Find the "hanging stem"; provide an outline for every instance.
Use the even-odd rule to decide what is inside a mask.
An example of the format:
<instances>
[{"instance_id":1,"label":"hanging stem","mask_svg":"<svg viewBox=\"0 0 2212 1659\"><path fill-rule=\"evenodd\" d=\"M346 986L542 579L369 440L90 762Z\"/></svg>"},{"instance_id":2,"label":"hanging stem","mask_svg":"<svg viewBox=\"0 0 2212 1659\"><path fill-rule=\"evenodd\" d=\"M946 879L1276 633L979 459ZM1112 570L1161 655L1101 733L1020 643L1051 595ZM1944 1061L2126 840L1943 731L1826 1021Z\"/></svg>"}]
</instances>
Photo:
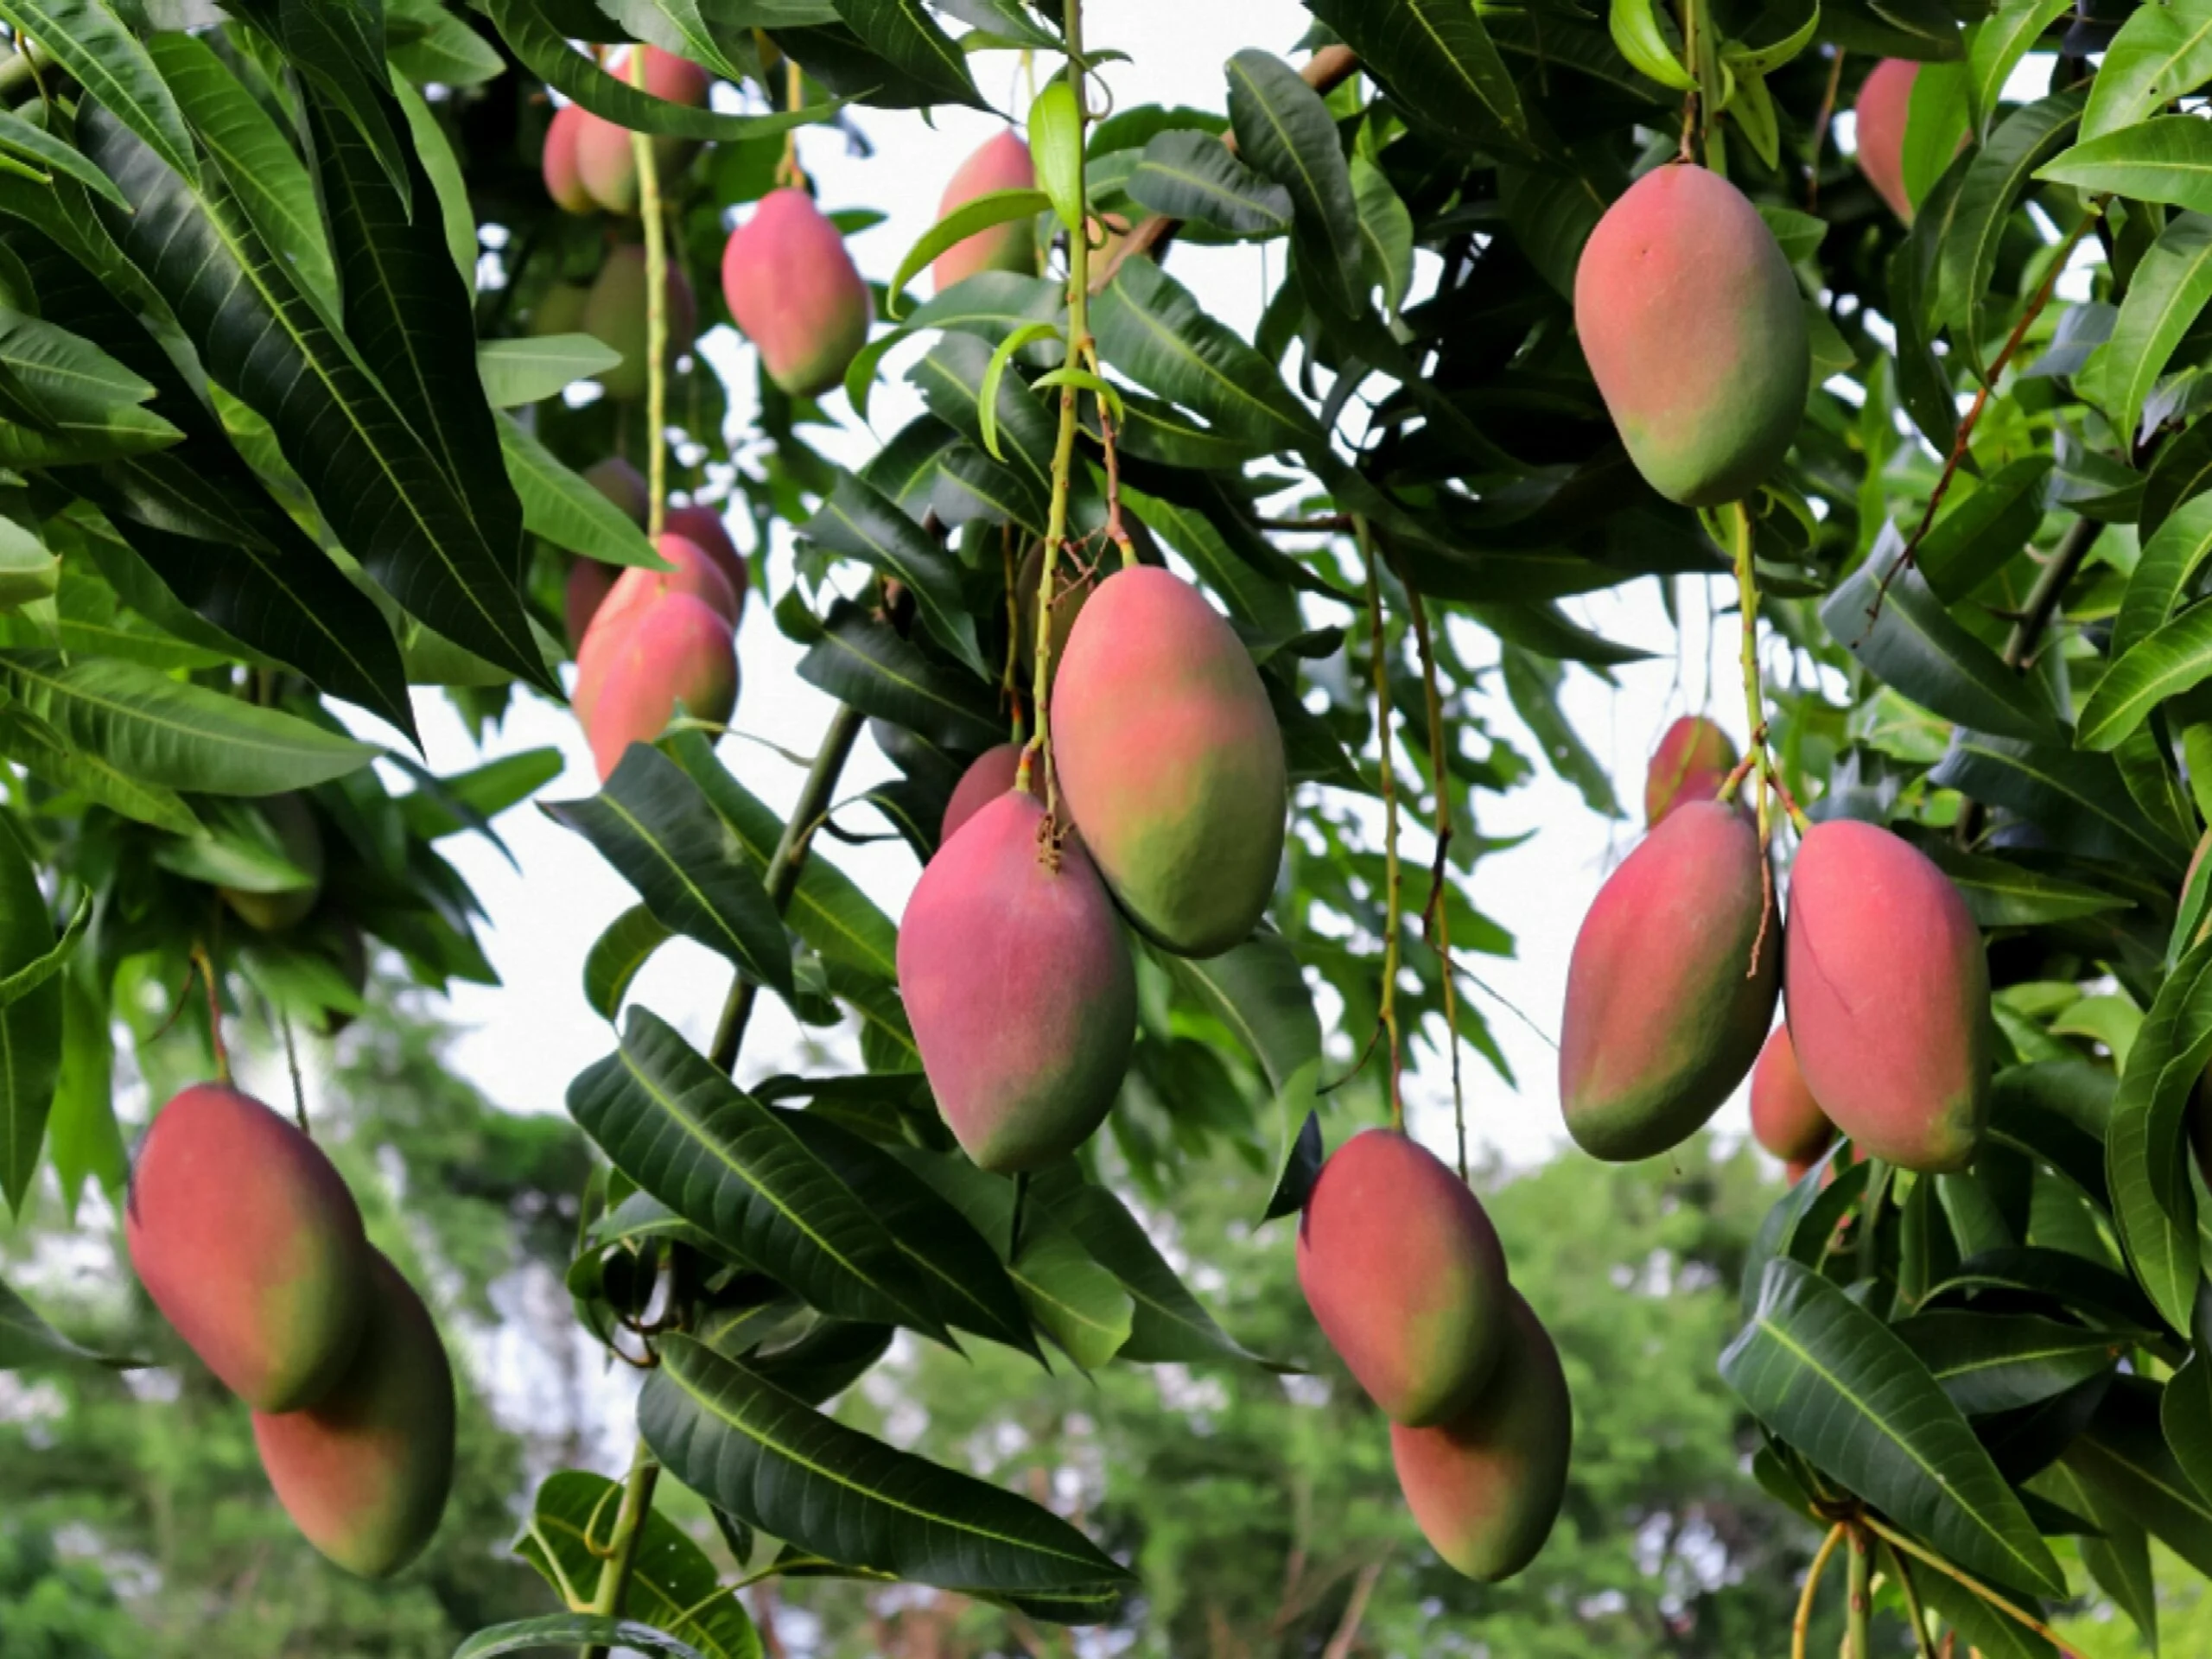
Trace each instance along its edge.
<instances>
[{"instance_id":1,"label":"hanging stem","mask_svg":"<svg viewBox=\"0 0 2212 1659\"><path fill-rule=\"evenodd\" d=\"M588 1611L602 1617L620 1618L659 1475L659 1465L641 1438L634 1450L632 1465L625 1485L608 1554L602 1563L595 1594ZM588 1644L583 1650L584 1659L605 1659L610 1649L604 1644Z\"/></svg>"},{"instance_id":2,"label":"hanging stem","mask_svg":"<svg viewBox=\"0 0 2212 1659\"><path fill-rule=\"evenodd\" d=\"M1421 666L1432 771L1436 844L1425 923L1429 941L1443 964L1440 988L1448 1038L1459 1172L1464 1183L1469 1179L1466 1122L1447 898L1448 848L1452 834L1446 729L1434 651L1426 607L1417 589L1406 583L1409 611Z\"/></svg>"},{"instance_id":3,"label":"hanging stem","mask_svg":"<svg viewBox=\"0 0 2212 1659\"><path fill-rule=\"evenodd\" d=\"M1792 1659L1806 1659L1809 1625L1817 1589L1832 1554L1844 1538L1847 1528L1840 1522L1830 1529L1816 1552L1808 1568L1792 1624Z\"/></svg>"},{"instance_id":4,"label":"hanging stem","mask_svg":"<svg viewBox=\"0 0 2212 1659\"><path fill-rule=\"evenodd\" d=\"M1870 1639L1872 1593L1871 1589L1871 1538L1862 1528L1849 1528L1849 1555L1847 1563L1847 1650L1850 1659L1872 1659Z\"/></svg>"},{"instance_id":5,"label":"hanging stem","mask_svg":"<svg viewBox=\"0 0 2212 1659\"><path fill-rule=\"evenodd\" d=\"M1908 1618L1921 1659L1935 1659L1935 1653L1921 1601L1904 1556L1885 1541L1885 1548L1891 1570L1894 1573L1907 1609Z\"/></svg>"},{"instance_id":6,"label":"hanging stem","mask_svg":"<svg viewBox=\"0 0 2212 1659\"><path fill-rule=\"evenodd\" d=\"M1385 813L1385 945L1378 1014L1380 1028L1388 1045L1386 1063L1392 1128L1404 1131L1401 1071L1401 1043L1395 1002L1402 924L1402 880L1398 843L1399 821L1393 754L1393 725L1388 679L1385 620L1382 605L1378 561L1364 518L1357 518L1355 526L1366 573L1366 592L1371 636L1370 658L1376 711L1380 780Z\"/></svg>"},{"instance_id":7,"label":"hanging stem","mask_svg":"<svg viewBox=\"0 0 2212 1659\"><path fill-rule=\"evenodd\" d=\"M195 942L190 950L189 959L204 988L207 1007L212 1049L218 1081L226 1086L232 1082L232 1073L222 1028L222 1019L218 983L209 955L204 944Z\"/></svg>"},{"instance_id":8,"label":"hanging stem","mask_svg":"<svg viewBox=\"0 0 2212 1659\"><path fill-rule=\"evenodd\" d=\"M667 499L666 424L667 285L668 271L662 201L654 141L646 134L632 131L630 140L639 182L639 205L645 235L647 296L647 399L649 508L646 534L656 544L664 530ZM629 67L632 84L642 91L646 84L646 48L642 43L631 49Z\"/></svg>"},{"instance_id":9,"label":"hanging stem","mask_svg":"<svg viewBox=\"0 0 2212 1659\"><path fill-rule=\"evenodd\" d=\"M1820 182L1820 163L1833 118L1839 91L1845 52L1840 48L1835 50L1821 104L1815 120L1808 162L1808 211L1817 210Z\"/></svg>"},{"instance_id":10,"label":"hanging stem","mask_svg":"<svg viewBox=\"0 0 2212 1659\"><path fill-rule=\"evenodd\" d=\"M2076 1653L2053 1629L2002 1595L1869 1514L1862 1514L1859 1523L1893 1548L1913 1557L1955 1581L1988 1605L2050 1643L2067 1659L2078 1659Z\"/></svg>"},{"instance_id":11,"label":"hanging stem","mask_svg":"<svg viewBox=\"0 0 2212 1659\"><path fill-rule=\"evenodd\" d=\"M277 1020L283 1043L295 1101L296 1122L302 1135L312 1138L304 1093L303 1081L292 1028L288 1014L278 1009Z\"/></svg>"},{"instance_id":12,"label":"hanging stem","mask_svg":"<svg viewBox=\"0 0 2212 1659\"><path fill-rule=\"evenodd\" d=\"M805 188L808 179L798 159L798 128L786 130L783 156L778 168L777 181L786 188ZM785 54L785 106L787 112L800 108L804 95L804 73L797 60Z\"/></svg>"}]
</instances>

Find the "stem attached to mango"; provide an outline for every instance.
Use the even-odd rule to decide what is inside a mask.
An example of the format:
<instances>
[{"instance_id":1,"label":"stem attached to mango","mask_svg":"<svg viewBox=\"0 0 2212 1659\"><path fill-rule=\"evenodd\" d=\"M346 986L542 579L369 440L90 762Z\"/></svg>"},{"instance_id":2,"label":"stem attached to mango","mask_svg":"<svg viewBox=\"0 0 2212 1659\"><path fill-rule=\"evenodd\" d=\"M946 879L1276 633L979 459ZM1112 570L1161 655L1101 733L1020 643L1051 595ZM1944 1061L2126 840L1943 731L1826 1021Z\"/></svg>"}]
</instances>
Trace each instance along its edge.
<instances>
[{"instance_id":1,"label":"stem attached to mango","mask_svg":"<svg viewBox=\"0 0 2212 1659\"><path fill-rule=\"evenodd\" d=\"M1379 773L1385 817L1385 942L1378 1018L1389 1051L1387 1058L1389 1098L1393 1128L1404 1131L1401 1071L1401 1041L1395 995L1400 967L1402 921L1402 878L1399 854L1399 819L1393 754L1393 718L1389 685L1385 619L1381 600L1379 560L1364 517L1355 518L1356 533L1365 567L1367 601L1371 635L1371 664L1377 724Z\"/></svg>"},{"instance_id":2,"label":"stem attached to mango","mask_svg":"<svg viewBox=\"0 0 2212 1659\"><path fill-rule=\"evenodd\" d=\"M639 207L644 228L646 258L647 314L646 346L649 506L646 534L656 544L664 527L667 489L666 450L667 259L662 202L653 138L633 130L630 137L639 183ZM629 65L632 84L642 91L646 86L646 48L641 44L632 48Z\"/></svg>"},{"instance_id":3,"label":"stem attached to mango","mask_svg":"<svg viewBox=\"0 0 2212 1659\"><path fill-rule=\"evenodd\" d=\"M1934 1659L1935 1651L1921 1600L1904 1556L1885 1541L1885 1547L1891 1569L1895 1577L1906 1607L1908 1618L1921 1659Z\"/></svg>"},{"instance_id":4,"label":"stem attached to mango","mask_svg":"<svg viewBox=\"0 0 2212 1659\"><path fill-rule=\"evenodd\" d=\"M1830 1529L1810 1563L1792 1624L1792 1659L1806 1659L1809 1625L1817 1588L1828 1562L1847 1531L1844 1523L1839 1522Z\"/></svg>"},{"instance_id":5,"label":"stem attached to mango","mask_svg":"<svg viewBox=\"0 0 2212 1659\"><path fill-rule=\"evenodd\" d=\"M1449 1045L1459 1172L1464 1183L1469 1179L1466 1122L1449 922L1447 853L1452 833L1446 745L1450 739L1443 712L1434 648L1426 607L1416 588L1406 583L1410 617L1422 671L1434 804L1435 848L1425 918L1429 943L1436 950L1444 969L1439 976Z\"/></svg>"},{"instance_id":6,"label":"stem attached to mango","mask_svg":"<svg viewBox=\"0 0 2212 1659\"><path fill-rule=\"evenodd\" d=\"M1895 1530L1872 1515L1861 1514L1859 1524L1897 1550L1910 1555L1957 1582L1986 1605L2048 1641L2067 1659L2077 1659L2075 1652L2052 1628L1994 1590L1975 1580L1936 1554Z\"/></svg>"}]
</instances>

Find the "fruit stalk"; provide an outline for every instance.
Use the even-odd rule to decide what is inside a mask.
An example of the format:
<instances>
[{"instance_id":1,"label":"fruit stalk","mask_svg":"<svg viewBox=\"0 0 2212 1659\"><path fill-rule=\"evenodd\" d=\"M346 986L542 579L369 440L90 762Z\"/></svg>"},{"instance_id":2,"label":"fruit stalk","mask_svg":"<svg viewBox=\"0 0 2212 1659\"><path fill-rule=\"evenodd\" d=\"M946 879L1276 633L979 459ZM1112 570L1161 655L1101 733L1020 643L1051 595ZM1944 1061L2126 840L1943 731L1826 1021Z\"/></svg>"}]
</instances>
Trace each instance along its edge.
<instances>
[{"instance_id":1,"label":"fruit stalk","mask_svg":"<svg viewBox=\"0 0 2212 1659\"><path fill-rule=\"evenodd\" d=\"M1872 1596L1871 1574L1871 1535L1861 1528L1854 1527L1849 1530L1847 1572L1848 1596L1847 1606L1847 1650L1851 1659L1872 1659L1870 1641Z\"/></svg>"},{"instance_id":2,"label":"fruit stalk","mask_svg":"<svg viewBox=\"0 0 2212 1659\"><path fill-rule=\"evenodd\" d=\"M1792 1659L1806 1659L1809 1625L1818 1586L1832 1555L1845 1535L1846 1525L1838 1522L1827 1534L1808 1567L1792 1625Z\"/></svg>"},{"instance_id":3,"label":"fruit stalk","mask_svg":"<svg viewBox=\"0 0 2212 1659\"><path fill-rule=\"evenodd\" d=\"M1766 753L1766 725L1757 636L1758 589L1752 550L1752 527L1748 506L1739 500L1732 509L1734 531L1734 566L1742 626L1740 653L1746 709L1748 759L1756 791L1757 825L1761 847L1766 847L1770 836L1770 768Z\"/></svg>"},{"instance_id":4,"label":"fruit stalk","mask_svg":"<svg viewBox=\"0 0 2212 1659\"><path fill-rule=\"evenodd\" d=\"M664 433L666 425L667 259L655 141L646 134L633 131L630 138L639 184L639 209L644 227L646 259L646 353L649 499L646 534L656 544L664 528L667 488ZM643 45L632 51L629 66L633 84L642 92L646 86L648 54Z\"/></svg>"},{"instance_id":5,"label":"fruit stalk","mask_svg":"<svg viewBox=\"0 0 2212 1659\"><path fill-rule=\"evenodd\" d=\"M1355 529L1366 569L1366 592L1371 636L1371 669L1376 709L1380 781L1385 816L1385 948L1378 1017L1388 1046L1387 1065L1391 1124L1402 1132L1404 1121L1401 1082L1401 1051L1395 995L1400 962L1402 916L1402 875L1399 855L1399 819L1393 754L1393 721L1388 680L1385 617L1382 605L1378 560L1364 518L1357 518Z\"/></svg>"},{"instance_id":6,"label":"fruit stalk","mask_svg":"<svg viewBox=\"0 0 2212 1659\"><path fill-rule=\"evenodd\" d=\"M1452 833L1446 729L1433 639L1426 607L1417 589L1407 583L1408 608L1421 667L1433 780L1435 846L1425 925L1442 966L1440 989L1451 1051L1450 1061L1459 1172L1463 1181L1469 1179L1465 1101L1456 1011L1456 989L1451 946L1446 885L1449 870L1447 854Z\"/></svg>"},{"instance_id":7,"label":"fruit stalk","mask_svg":"<svg viewBox=\"0 0 2212 1659\"><path fill-rule=\"evenodd\" d=\"M1872 1535L1880 1538L1893 1549L1910 1555L1955 1580L1986 1605L2049 1642L2066 1659L2081 1659L2077 1650L2067 1643L2056 1631L1998 1592L1975 1580L1940 1556L1899 1533L1870 1514L1861 1514L1860 1523Z\"/></svg>"},{"instance_id":8,"label":"fruit stalk","mask_svg":"<svg viewBox=\"0 0 2212 1659\"><path fill-rule=\"evenodd\" d=\"M620 1618L634 1572L638 1550L644 1536L645 1518L650 1514L660 1467L641 1438L633 1454L633 1462L624 1488L607 1556L602 1563L598 1586L589 1612L604 1617ZM582 1659L607 1659L608 1647L594 1643L582 1649Z\"/></svg>"},{"instance_id":9,"label":"fruit stalk","mask_svg":"<svg viewBox=\"0 0 2212 1659\"><path fill-rule=\"evenodd\" d=\"M1893 1547L1885 1542L1884 1546L1891 1571L1895 1578L1905 1605L1916 1649L1922 1659L1935 1659L1935 1649L1922 1604L1904 1556Z\"/></svg>"}]
</instances>

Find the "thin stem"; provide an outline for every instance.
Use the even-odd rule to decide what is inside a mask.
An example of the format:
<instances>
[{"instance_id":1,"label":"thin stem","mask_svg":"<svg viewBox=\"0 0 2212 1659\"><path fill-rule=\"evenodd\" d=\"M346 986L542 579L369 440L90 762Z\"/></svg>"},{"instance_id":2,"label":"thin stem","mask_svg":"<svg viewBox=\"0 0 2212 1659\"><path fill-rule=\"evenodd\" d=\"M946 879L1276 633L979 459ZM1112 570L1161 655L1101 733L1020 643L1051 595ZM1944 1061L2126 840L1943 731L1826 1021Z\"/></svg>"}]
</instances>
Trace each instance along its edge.
<instances>
[{"instance_id":1,"label":"thin stem","mask_svg":"<svg viewBox=\"0 0 2212 1659\"><path fill-rule=\"evenodd\" d=\"M1832 1555L1842 1540L1847 1529L1840 1522L1830 1529L1810 1562L1792 1624L1792 1659L1806 1659L1808 1637L1816 1591Z\"/></svg>"},{"instance_id":2,"label":"thin stem","mask_svg":"<svg viewBox=\"0 0 2212 1659\"><path fill-rule=\"evenodd\" d=\"M1895 1575L1907 1611L1908 1618L1921 1659L1935 1659L1935 1652L1920 1598L1904 1556L1885 1541L1885 1548L1891 1570Z\"/></svg>"},{"instance_id":3,"label":"thin stem","mask_svg":"<svg viewBox=\"0 0 2212 1659\"><path fill-rule=\"evenodd\" d=\"M1740 653L1747 725L1746 760L1751 765L1756 795L1756 819L1762 881L1761 918L1745 977L1757 977L1775 912L1771 861L1767 855L1771 832L1770 788L1772 766L1766 745L1767 732L1757 636L1758 593L1753 550L1752 523L1747 505L1740 501L1733 505L1734 565L1741 618Z\"/></svg>"},{"instance_id":4,"label":"thin stem","mask_svg":"<svg viewBox=\"0 0 2212 1659\"><path fill-rule=\"evenodd\" d=\"M1820 162L1832 121L1839 91L1845 52L1839 48L1834 53L1821 104L1815 120L1808 162L1808 210L1817 210L1820 183Z\"/></svg>"},{"instance_id":5,"label":"thin stem","mask_svg":"<svg viewBox=\"0 0 2212 1659\"><path fill-rule=\"evenodd\" d=\"M659 1465L641 1438L636 1447L614 1526L610 1554L602 1564L597 1590L589 1611L601 1617L620 1618L635 1569L638 1550L642 1541L659 1473ZM610 1649L604 1644L593 1643L583 1648L584 1659L606 1659Z\"/></svg>"},{"instance_id":6,"label":"thin stem","mask_svg":"<svg viewBox=\"0 0 2212 1659\"><path fill-rule=\"evenodd\" d=\"M1869 1514L1861 1516L1861 1524L1895 1549L1902 1551L1955 1581L1988 1605L2052 1643L2066 1659L2080 1659L2076 1652L2053 1629L2002 1595Z\"/></svg>"},{"instance_id":7,"label":"thin stem","mask_svg":"<svg viewBox=\"0 0 2212 1659\"><path fill-rule=\"evenodd\" d=\"M1871 1583L1871 1546L1869 1535L1860 1527L1849 1529L1849 1555L1847 1562L1847 1651L1850 1659L1872 1659L1870 1639L1872 1594Z\"/></svg>"},{"instance_id":8,"label":"thin stem","mask_svg":"<svg viewBox=\"0 0 2212 1659\"><path fill-rule=\"evenodd\" d=\"M1421 666L1432 772L1436 842L1426 919L1431 942L1444 965L1440 987L1448 1038L1459 1172L1464 1183L1469 1179L1465 1109L1456 1010L1457 995L1452 960L1448 896L1448 849L1452 834L1446 728L1434 650L1426 607L1416 589L1407 585L1409 611Z\"/></svg>"},{"instance_id":9,"label":"thin stem","mask_svg":"<svg viewBox=\"0 0 2212 1659\"><path fill-rule=\"evenodd\" d=\"M639 173L640 212L644 226L646 257L648 480L649 485L647 536L657 543L664 528L667 494L666 448L667 258L657 154L653 139L640 131L631 134L633 161ZM629 66L632 84L642 91L646 86L647 48L641 43L632 48Z\"/></svg>"},{"instance_id":10,"label":"thin stem","mask_svg":"<svg viewBox=\"0 0 2212 1659\"><path fill-rule=\"evenodd\" d=\"M311 1136L302 1071L297 1055L293 1030L288 1014L278 1010L277 1020L283 1039L295 1101L296 1122L302 1135Z\"/></svg>"},{"instance_id":11,"label":"thin stem","mask_svg":"<svg viewBox=\"0 0 2212 1659\"><path fill-rule=\"evenodd\" d=\"M226 1086L232 1082L232 1073L222 1028L222 1018L218 982L208 952L203 944L195 942L189 953L190 961L204 988L207 1007L212 1049L218 1081Z\"/></svg>"},{"instance_id":12,"label":"thin stem","mask_svg":"<svg viewBox=\"0 0 2212 1659\"><path fill-rule=\"evenodd\" d=\"M797 157L798 129L794 128L786 131L783 156L778 169L778 182L788 188L804 188L808 179ZM798 62L786 54L785 65L786 111L795 111L800 107L804 95L804 73Z\"/></svg>"},{"instance_id":13,"label":"thin stem","mask_svg":"<svg viewBox=\"0 0 2212 1659\"><path fill-rule=\"evenodd\" d=\"M1378 1015L1389 1052L1386 1058L1392 1128L1404 1131L1401 1071L1401 1044L1395 1000L1402 925L1402 877L1399 853L1399 819L1393 754L1393 726L1388 676L1385 618L1382 606L1378 558L1363 518L1355 523L1365 568L1367 600L1371 636L1370 658L1376 715L1381 790L1385 812L1385 944Z\"/></svg>"}]
</instances>

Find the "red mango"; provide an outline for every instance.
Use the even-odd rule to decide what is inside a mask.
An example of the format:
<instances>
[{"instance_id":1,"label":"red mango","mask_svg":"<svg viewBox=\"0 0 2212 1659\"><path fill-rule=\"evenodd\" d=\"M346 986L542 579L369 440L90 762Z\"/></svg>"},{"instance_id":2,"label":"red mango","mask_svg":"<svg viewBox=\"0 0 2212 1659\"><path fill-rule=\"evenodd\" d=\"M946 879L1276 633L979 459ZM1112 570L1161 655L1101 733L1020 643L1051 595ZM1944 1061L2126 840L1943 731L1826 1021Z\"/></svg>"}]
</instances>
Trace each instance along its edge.
<instances>
[{"instance_id":1,"label":"red mango","mask_svg":"<svg viewBox=\"0 0 2212 1659\"><path fill-rule=\"evenodd\" d=\"M1835 1130L1807 1086L1796 1060L1786 1023L1771 1031L1753 1069L1751 1093L1751 1116L1754 1137L1761 1147L1789 1166L1809 1166L1834 1137Z\"/></svg>"},{"instance_id":2,"label":"red mango","mask_svg":"<svg viewBox=\"0 0 2212 1659\"><path fill-rule=\"evenodd\" d=\"M792 396L816 397L837 386L866 340L873 316L873 299L839 233L804 190L784 188L764 197L726 244L721 270L725 298L738 328L755 345L771 381Z\"/></svg>"},{"instance_id":3,"label":"red mango","mask_svg":"<svg viewBox=\"0 0 2212 1659\"><path fill-rule=\"evenodd\" d=\"M584 669L579 668L579 699L589 703L581 713L601 781L610 777L631 742L656 740L674 715L679 701L689 715L716 724L727 721L735 708L740 675L729 623L722 613L689 592L670 591L643 607L608 639L603 658L594 652L591 691L583 694Z\"/></svg>"},{"instance_id":4,"label":"red mango","mask_svg":"<svg viewBox=\"0 0 2212 1659\"><path fill-rule=\"evenodd\" d=\"M954 245L932 263L934 291L942 293L971 275L986 270L1009 270L1035 275L1036 249L1033 219L1025 217L976 233ZM964 161L949 181L939 205L939 219L978 197L1006 190L1033 188L1036 181L1029 146L1010 129L989 140Z\"/></svg>"},{"instance_id":5,"label":"red mango","mask_svg":"<svg viewBox=\"0 0 2212 1659\"><path fill-rule=\"evenodd\" d=\"M1689 801L1713 799L1737 763L1738 756L1727 734L1718 725L1700 716L1682 716L1673 722L1663 734L1648 768L1644 788L1644 806L1648 825L1656 824L1675 805Z\"/></svg>"},{"instance_id":6,"label":"red mango","mask_svg":"<svg viewBox=\"0 0 2212 1659\"><path fill-rule=\"evenodd\" d=\"M987 750L969 766L954 788L943 816L939 836L939 847L949 842L981 809L1014 789L1023 746L1009 742Z\"/></svg>"},{"instance_id":7,"label":"red mango","mask_svg":"<svg viewBox=\"0 0 2212 1659\"><path fill-rule=\"evenodd\" d=\"M564 212L582 216L596 210L598 205L581 177L578 157L578 140L588 113L575 105L564 105L555 112L546 131L542 157L542 172L550 198Z\"/></svg>"},{"instance_id":8,"label":"red mango","mask_svg":"<svg viewBox=\"0 0 2212 1659\"><path fill-rule=\"evenodd\" d=\"M1877 64L1863 82L1854 105L1857 164L1869 182L1902 221L1910 225L1915 213L1903 177L1903 153L1912 91L1921 67L1917 62L1889 58Z\"/></svg>"},{"instance_id":9,"label":"red mango","mask_svg":"<svg viewBox=\"0 0 2212 1659\"><path fill-rule=\"evenodd\" d=\"M640 188L632 130L586 111L575 141L577 173L585 189L599 206L616 213L634 214L639 211ZM686 60L651 46L645 48L644 92L671 104L704 108L709 100L712 79L705 70ZM676 173L697 149L696 141L664 137L652 140L662 188L669 188ZM607 73L628 84L633 79L629 51L625 51L608 62Z\"/></svg>"},{"instance_id":10,"label":"red mango","mask_svg":"<svg viewBox=\"0 0 2212 1659\"><path fill-rule=\"evenodd\" d=\"M731 537L720 511L710 505L696 504L668 508L664 518L664 532L684 538L706 552L728 582L741 613L749 587L749 569Z\"/></svg>"}]
</instances>

